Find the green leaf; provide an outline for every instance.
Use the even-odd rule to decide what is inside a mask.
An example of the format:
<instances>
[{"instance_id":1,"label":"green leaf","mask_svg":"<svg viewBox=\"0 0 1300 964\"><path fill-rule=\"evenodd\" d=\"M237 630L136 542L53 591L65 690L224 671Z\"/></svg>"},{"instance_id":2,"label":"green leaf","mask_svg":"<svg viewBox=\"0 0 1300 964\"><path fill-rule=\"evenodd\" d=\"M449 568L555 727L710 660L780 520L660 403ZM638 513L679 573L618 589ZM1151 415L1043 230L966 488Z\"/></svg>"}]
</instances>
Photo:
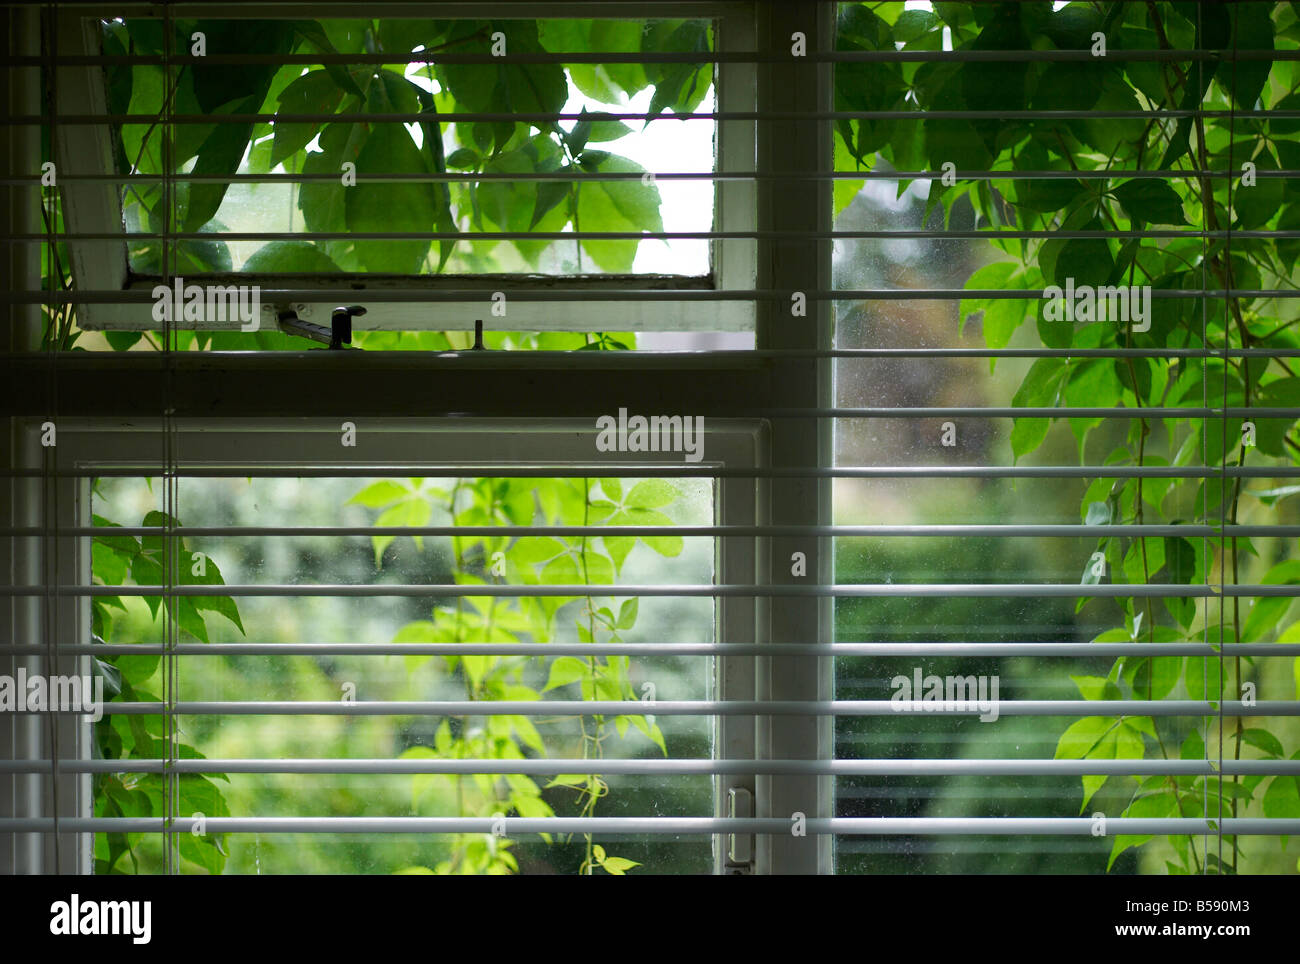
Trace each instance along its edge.
<instances>
[{"instance_id":1,"label":"green leaf","mask_svg":"<svg viewBox=\"0 0 1300 964\"><path fill-rule=\"evenodd\" d=\"M1094 106L1103 88L1106 74L1114 69L1108 63L1080 62L1062 62L1049 64L1039 79L1030 105L1037 110L1089 110Z\"/></svg>"},{"instance_id":2,"label":"green leaf","mask_svg":"<svg viewBox=\"0 0 1300 964\"><path fill-rule=\"evenodd\" d=\"M1273 597L1266 596L1255 599L1244 624L1241 638L1243 642L1258 642L1270 636L1276 636L1280 622L1293 603L1295 598L1285 596ZM1259 582L1264 585L1300 584L1300 560L1287 560L1272 567Z\"/></svg>"},{"instance_id":3,"label":"green leaf","mask_svg":"<svg viewBox=\"0 0 1300 964\"><path fill-rule=\"evenodd\" d=\"M330 73L324 70L313 70L295 79L279 95L277 113L292 114L326 114L335 112L342 101L344 92ZM269 166L274 167L306 146L323 126L323 122L275 122L273 146L271 152Z\"/></svg>"},{"instance_id":4,"label":"green leaf","mask_svg":"<svg viewBox=\"0 0 1300 964\"><path fill-rule=\"evenodd\" d=\"M1131 681L1134 692L1142 698L1156 700L1165 698L1177 684L1183 673L1184 657L1149 657L1138 660Z\"/></svg>"},{"instance_id":5,"label":"green leaf","mask_svg":"<svg viewBox=\"0 0 1300 964\"><path fill-rule=\"evenodd\" d=\"M633 598L624 601L621 605L616 625L617 629L624 630L632 628L635 624L637 617L639 605L639 598Z\"/></svg>"},{"instance_id":6,"label":"green leaf","mask_svg":"<svg viewBox=\"0 0 1300 964\"><path fill-rule=\"evenodd\" d=\"M1018 264L1008 261L996 261L978 268L966 280L963 288L979 290L1004 289L1008 286L1013 273L1019 268ZM986 311L998 301L995 299L963 299L960 304L959 334L962 331L971 314L980 310Z\"/></svg>"},{"instance_id":7,"label":"green leaf","mask_svg":"<svg viewBox=\"0 0 1300 964\"><path fill-rule=\"evenodd\" d=\"M1131 803L1123 813L1124 817L1138 819L1161 819L1169 816L1177 810L1177 796L1172 792L1164 792L1141 797ZM1108 872L1118 857L1126 850L1132 847L1140 846L1152 839L1152 835L1132 835L1120 834L1115 837L1107 865Z\"/></svg>"},{"instance_id":8,"label":"green leaf","mask_svg":"<svg viewBox=\"0 0 1300 964\"><path fill-rule=\"evenodd\" d=\"M648 479L637 483L626 496L625 503L628 507L649 508L659 508L670 504L677 500L679 494L676 488L669 483L661 479Z\"/></svg>"},{"instance_id":9,"label":"green leaf","mask_svg":"<svg viewBox=\"0 0 1300 964\"><path fill-rule=\"evenodd\" d=\"M1106 240L1099 238L1076 238L1065 241L1056 259L1052 277L1055 284L1064 288L1068 278L1073 278L1076 286L1085 284L1097 286L1106 284L1114 268L1114 261ZM1084 226L1084 230L1096 230L1102 226L1094 221Z\"/></svg>"},{"instance_id":10,"label":"green leaf","mask_svg":"<svg viewBox=\"0 0 1300 964\"><path fill-rule=\"evenodd\" d=\"M1015 460L1036 450L1046 438L1051 426L1051 419L1022 417L1013 419L1013 424L1010 436L1010 442Z\"/></svg>"},{"instance_id":11,"label":"green leaf","mask_svg":"<svg viewBox=\"0 0 1300 964\"><path fill-rule=\"evenodd\" d=\"M1216 80L1231 93L1239 109L1253 109L1268 79L1273 61L1265 59L1238 59L1234 57L1221 60L1214 74ZM1259 3L1241 3L1225 5L1231 12L1233 35L1229 45L1232 50L1274 50L1274 25L1272 19L1273 4Z\"/></svg>"},{"instance_id":12,"label":"green leaf","mask_svg":"<svg viewBox=\"0 0 1300 964\"><path fill-rule=\"evenodd\" d=\"M1246 743L1259 749L1269 756L1275 758L1281 758L1285 755L1281 742L1270 732L1261 728L1247 728L1241 732L1241 739Z\"/></svg>"},{"instance_id":13,"label":"green leaf","mask_svg":"<svg viewBox=\"0 0 1300 964\"><path fill-rule=\"evenodd\" d=\"M432 510L430 503L420 496L413 496L397 503L380 514L376 521L376 526L416 527L428 525ZM395 537L384 535L372 536L376 568L381 568L383 552ZM422 550L423 546L423 536L413 536L416 546Z\"/></svg>"},{"instance_id":14,"label":"green leaf","mask_svg":"<svg viewBox=\"0 0 1300 964\"><path fill-rule=\"evenodd\" d=\"M379 124L374 126L356 158L357 185L346 189L344 209L348 231L363 233L402 232L432 232L437 216L436 195L430 184L409 182L393 183L376 183L367 179L367 175L396 172L429 173L424 159L404 127L392 124ZM413 274L418 272L430 249L430 241L357 241L357 256L368 271Z\"/></svg>"},{"instance_id":15,"label":"green leaf","mask_svg":"<svg viewBox=\"0 0 1300 964\"><path fill-rule=\"evenodd\" d=\"M1188 224L1180 196L1166 181L1151 178L1128 180L1114 188L1113 193L1131 219L1159 225L1166 224Z\"/></svg>"},{"instance_id":16,"label":"green leaf","mask_svg":"<svg viewBox=\"0 0 1300 964\"><path fill-rule=\"evenodd\" d=\"M1282 209L1287 180L1276 177L1258 177L1259 172L1279 170L1278 165L1266 148L1250 158L1256 166L1256 179L1253 185L1248 186L1240 184L1240 178L1235 179L1232 185L1232 199L1237 225L1245 229L1257 229L1268 223Z\"/></svg>"},{"instance_id":17,"label":"green leaf","mask_svg":"<svg viewBox=\"0 0 1300 964\"><path fill-rule=\"evenodd\" d=\"M1102 738L1116 727L1117 719L1110 717L1084 717L1071 724L1059 738L1055 755L1055 759L1081 759L1087 757Z\"/></svg>"},{"instance_id":18,"label":"green leaf","mask_svg":"<svg viewBox=\"0 0 1300 964\"><path fill-rule=\"evenodd\" d=\"M626 871L632 868L640 865L640 863L626 858L612 857L604 857L600 862L601 866L608 872L613 875L625 875Z\"/></svg>"},{"instance_id":19,"label":"green leaf","mask_svg":"<svg viewBox=\"0 0 1300 964\"><path fill-rule=\"evenodd\" d=\"M916 9L905 9L895 20L892 30L892 37L895 42L907 43L917 39L926 33L942 26L942 21L934 14L929 11Z\"/></svg>"},{"instance_id":20,"label":"green leaf","mask_svg":"<svg viewBox=\"0 0 1300 964\"><path fill-rule=\"evenodd\" d=\"M1300 819L1300 782L1294 775L1279 775L1273 777L1264 795L1262 803L1265 816L1270 819Z\"/></svg>"},{"instance_id":21,"label":"green leaf","mask_svg":"<svg viewBox=\"0 0 1300 964\"><path fill-rule=\"evenodd\" d=\"M1229 45L1230 25L1225 9L1226 5L1214 4L1201 4L1193 17L1196 29L1194 43L1195 49L1223 49ZM1205 70L1192 70L1187 72L1183 93L1179 106L1180 110L1189 111L1200 109L1202 101L1214 74ZM1159 169L1168 169L1177 160L1189 151L1192 119L1189 115L1179 119L1174 132L1159 165Z\"/></svg>"},{"instance_id":22,"label":"green leaf","mask_svg":"<svg viewBox=\"0 0 1300 964\"><path fill-rule=\"evenodd\" d=\"M1216 701L1220 699L1222 690L1220 672L1219 657L1205 657L1193 656L1186 659L1184 678L1189 697L1194 700L1209 700Z\"/></svg>"},{"instance_id":23,"label":"green leaf","mask_svg":"<svg viewBox=\"0 0 1300 964\"><path fill-rule=\"evenodd\" d=\"M446 159L447 167L464 168L477 168L481 162L480 155L475 151L465 146L452 152Z\"/></svg>"},{"instance_id":24,"label":"green leaf","mask_svg":"<svg viewBox=\"0 0 1300 964\"><path fill-rule=\"evenodd\" d=\"M711 65L684 63L646 63L644 67L647 80L655 87L647 112L652 119L668 109L678 114L693 111L703 99L710 85ZM708 24L704 20L689 20L675 25L670 21L652 22L643 34L642 49L651 52L676 53L705 52L709 51ZM671 28L671 32L664 36L664 31Z\"/></svg>"},{"instance_id":25,"label":"green leaf","mask_svg":"<svg viewBox=\"0 0 1300 964\"><path fill-rule=\"evenodd\" d=\"M272 241L260 248L244 264L241 271L251 273L274 274L295 272L315 274L340 272L341 268L318 247L312 243L300 241Z\"/></svg>"},{"instance_id":26,"label":"green leaf","mask_svg":"<svg viewBox=\"0 0 1300 964\"><path fill-rule=\"evenodd\" d=\"M194 63L187 68L191 75L193 89L200 112L207 114L218 113L221 106L236 103L249 103L248 109L234 112L259 112L277 69L276 56L290 53L295 43L295 27L290 21L262 21L255 30L249 30L246 22L237 19L217 20L195 20L193 29L205 35L208 54L268 55L264 63L246 64ZM186 41L183 52L188 54L190 47ZM173 48L173 53L182 53L180 49Z\"/></svg>"},{"instance_id":27,"label":"green leaf","mask_svg":"<svg viewBox=\"0 0 1300 964\"><path fill-rule=\"evenodd\" d=\"M547 683L542 692L544 692L582 680L587 680L591 678L591 670L587 663L576 657L563 656L557 658L552 662Z\"/></svg>"},{"instance_id":28,"label":"green leaf","mask_svg":"<svg viewBox=\"0 0 1300 964\"><path fill-rule=\"evenodd\" d=\"M217 123L212 132L199 148L198 157L191 172L197 175L229 175L237 173L252 133L253 124ZM214 218L230 183L201 181L191 183L186 194L181 231L188 233L196 232ZM250 98L236 105L235 113L256 112L261 98Z\"/></svg>"},{"instance_id":29,"label":"green leaf","mask_svg":"<svg viewBox=\"0 0 1300 964\"><path fill-rule=\"evenodd\" d=\"M663 225L660 209L661 199L657 186L637 180L587 182L579 185L577 210L578 222L584 232L634 231L662 232ZM582 242L583 249L604 271L622 273L631 271L639 242L635 240L593 241ZM579 159L582 167L588 171L644 173L645 169L632 160L615 155L588 151Z\"/></svg>"},{"instance_id":30,"label":"green leaf","mask_svg":"<svg viewBox=\"0 0 1300 964\"><path fill-rule=\"evenodd\" d=\"M357 504L372 508L380 508L399 499L411 496L411 489L395 481L384 479L367 486L353 496L346 504Z\"/></svg>"}]
</instances>

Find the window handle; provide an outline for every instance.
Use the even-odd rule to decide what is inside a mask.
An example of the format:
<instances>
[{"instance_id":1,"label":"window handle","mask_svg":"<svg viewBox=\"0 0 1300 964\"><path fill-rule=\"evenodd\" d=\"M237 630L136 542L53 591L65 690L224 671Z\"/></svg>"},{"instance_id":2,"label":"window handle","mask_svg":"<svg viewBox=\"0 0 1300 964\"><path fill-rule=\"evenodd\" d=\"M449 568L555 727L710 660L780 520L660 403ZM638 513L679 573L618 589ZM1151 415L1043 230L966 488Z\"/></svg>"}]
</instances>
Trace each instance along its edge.
<instances>
[{"instance_id":1,"label":"window handle","mask_svg":"<svg viewBox=\"0 0 1300 964\"><path fill-rule=\"evenodd\" d=\"M352 317L366 314L366 310L363 306L336 307L331 314L331 327L329 347L332 350L340 349L352 342Z\"/></svg>"},{"instance_id":2,"label":"window handle","mask_svg":"<svg viewBox=\"0 0 1300 964\"><path fill-rule=\"evenodd\" d=\"M352 338L352 317L366 314L366 309L361 306L336 307L331 314L331 324L329 329L303 320L298 316L296 309L290 308L280 311L277 316L277 321L281 329L289 333L327 344L330 350L341 350L350 345Z\"/></svg>"}]
</instances>

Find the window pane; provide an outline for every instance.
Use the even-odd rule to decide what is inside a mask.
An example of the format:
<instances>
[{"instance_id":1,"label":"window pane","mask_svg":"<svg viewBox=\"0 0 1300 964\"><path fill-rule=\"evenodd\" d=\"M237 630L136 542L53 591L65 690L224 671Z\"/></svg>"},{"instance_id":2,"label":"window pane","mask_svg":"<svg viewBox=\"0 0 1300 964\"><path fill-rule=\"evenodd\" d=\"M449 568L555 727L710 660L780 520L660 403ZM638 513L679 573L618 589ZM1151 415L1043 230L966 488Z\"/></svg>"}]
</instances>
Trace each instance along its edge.
<instances>
[{"instance_id":1,"label":"window pane","mask_svg":"<svg viewBox=\"0 0 1300 964\"><path fill-rule=\"evenodd\" d=\"M616 120L437 121L438 115L530 115L626 112L667 115L713 110L712 63L523 63L510 58L534 53L704 53L712 48L712 25L705 20L328 20L300 22L233 20L175 23L174 51L189 50L194 32L203 32L208 53L265 53L267 66L183 65L169 77L161 65L112 66L109 89L134 114L221 115L225 114L340 115L339 121L130 123L118 127L122 173L316 176L302 182L177 182L169 219L161 182L130 184L121 195L129 232L212 232L213 240L180 242L173 272L186 276L235 271L263 273L445 275L523 272L556 276L619 273L709 276L708 240L473 240L477 233L709 232L713 222L714 121ZM421 52L501 57L501 63L275 64L276 56L381 53L400 58ZM159 21L131 18L106 24L106 47L157 57L165 44ZM130 268L143 276L162 273L159 241L131 241ZM456 234L440 241L363 239L366 233ZM701 179L656 181L653 171L704 175ZM220 237L261 232L289 235L275 240ZM419 122L401 123L377 118L392 114L421 115ZM551 175L549 180L509 180L509 175Z\"/></svg>"},{"instance_id":2,"label":"window pane","mask_svg":"<svg viewBox=\"0 0 1300 964\"><path fill-rule=\"evenodd\" d=\"M387 701L700 700L712 696L711 659L699 656L604 654L610 643L714 642L714 601L708 597L382 596L293 595L183 597L178 611L181 643L453 644L490 652L470 654L179 655L175 659L179 701ZM714 552L712 538L511 535L513 526L712 524L713 483L706 479L461 479L182 479L177 514L185 527L364 526L501 527L493 536L184 535L180 582L243 585L712 584ZM233 760L574 760L711 758L712 728L709 717L640 715L611 718L538 713L530 715L193 715L179 718L181 755ZM709 775L500 775L232 773L209 779L198 775L180 777L181 813L264 817L527 816L710 816L713 808ZM709 838L656 835L510 836L494 841L487 834L283 835L250 833L181 841L186 872L276 873L577 872L595 855L636 861L642 872L708 873L713 861ZM94 574L99 582L157 585L160 537L100 539ZM98 815L160 814L162 783L158 775L111 774L95 778ZM105 756L144 759L160 757L161 717L107 714L96 734ZM109 643L159 642L160 622L140 597L123 596L121 608L95 601L98 634ZM101 523L160 525L142 479L100 480L95 508ZM97 870L157 872L162 855L157 837L97 837ZM147 701L162 697L163 666L157 655L106 658L125 682L119 699ZM492 655L491 648L522 642L591 647L591 655Z\"/></svg>"},{"instance_id":3,"label":"window pane","mask_svg":"<svg viewBox=\"0 0 1300 964\"><path fill-rule=\"evenodd\" d=\"M1294 419L1217 411L1280 405L1295 379L1290 358L1223 358L1222 348L1292 349L1295 281L1289 240L1268 234L1291 227L1292 179L1240 176L1248 158L1258 171L1294 169L1294 123L1252 114L1291 105L1295 63L1130 60L1118 55L1081 61L1018 59L836 64L837 111L923 112L931 117L844 120L833 133L837 172L864 175L835 181L836 230L886 235L836 239L836 347L903 350L905 354L838 361L837 404L896 410L884 417L839 419L836 431L838 465L926 469L916 476L837 480L836 523L880 527L879 535L837 539L839 584L1009 584L999 597L940 594L839 600L836 627L839 641L878 644L882 652L837 661L837 699L902 700L885 716L837 719L835 752L842 760L953 761L947 774L840 777L836 812L845 817L1215 817L1255 817L1281 816L1292 776L1216 778L1159 773L1168 760L1254 760L1291 752L1300 733L1293 718L1189 716L976 715L952 681L1001 702L1051 700L1235 700L1250 692L1293 700L1292 659L1206 656L1105 653L1101 644L1244 643L1294 638L1293 600L1212 597L1206 586L1273 583L1295 567L1295 541L1262 531L1221 539L1220 525L1293 525ZM836 842L841 873L1287 872L1294 865L1275 836L1222 841L1182 837L1120 838L1108 836L940 835L845 837ZM1084 50L1095 42L1089 5L840 4L838 48L848 51ZM1239 26L1243 49L1290 46L1297 18L1287 4L1130 4L1104 33L1112 51L1196 48L1199 8L1202 32ZM1097 643L1097 655L989 654L978 645ZM967 644L968 654L885 655L895 642ZM981 408L1097 408L1087 416L1025 417L979 413ZM1208 112L1193 122L1096 115L1191 107ZM1035 760L1097 767L1090 775L1032 773ZM1147 760L1143 777L1105 775L1121 760ZM990 776L977 761L1016 761L1024 772ZM1264 231L1264 237L1206 239L1223 229ZM1087 524L1087 533L1000 529ZM1023 111L1081 111L1081 117L1015 115ZM1144 537L1134 525L1187 526ZM1075 596L1054 596L1037 587L1079 587ZM1216 479L1243 466L1259 476ZM1183 410L1137 417L1133 408ZM948 411L916 418L916 407Z\"/></svg>"}]
</instances>

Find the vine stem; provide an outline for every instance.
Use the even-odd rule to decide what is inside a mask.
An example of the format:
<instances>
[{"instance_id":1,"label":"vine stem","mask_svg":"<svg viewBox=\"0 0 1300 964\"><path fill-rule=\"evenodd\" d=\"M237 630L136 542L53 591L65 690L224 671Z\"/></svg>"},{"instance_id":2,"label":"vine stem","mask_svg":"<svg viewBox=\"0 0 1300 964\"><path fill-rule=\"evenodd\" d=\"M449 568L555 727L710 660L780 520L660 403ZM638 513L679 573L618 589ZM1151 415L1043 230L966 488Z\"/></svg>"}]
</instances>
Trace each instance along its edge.
<instances>
[{"instance_id":1,"label":"vine stem","mask_svg":"<svg viewBox=\"0 0 1300 964\"><path fill-rule=\"evenodd\" d=\"M585 718L579 717L583 735L583 759L589 759L589 752L600 758L605 725L603 716L596 715L593 719L595 732L589 736L586 731ZM587 779L585 792L586 796L581 812L583 816L592 816L600 796L601 779L599 774L590 774ZM589 875L594 872L594 839L592 833L584 833L585 843L585 856L582 869ZM580 539L580 558L582 567L583 585L590 585L587 557L588 538L585 531ZM591 480L585 477L582 481L584 489L583 523L584 529L589 523L591 500ZM590 640L594 643L596 630L592 596L586 595L586 611ZM592 654L588 658L593 696L597 695L595 691L597 672L596 656Z\"/></svg>"}]
</instances>

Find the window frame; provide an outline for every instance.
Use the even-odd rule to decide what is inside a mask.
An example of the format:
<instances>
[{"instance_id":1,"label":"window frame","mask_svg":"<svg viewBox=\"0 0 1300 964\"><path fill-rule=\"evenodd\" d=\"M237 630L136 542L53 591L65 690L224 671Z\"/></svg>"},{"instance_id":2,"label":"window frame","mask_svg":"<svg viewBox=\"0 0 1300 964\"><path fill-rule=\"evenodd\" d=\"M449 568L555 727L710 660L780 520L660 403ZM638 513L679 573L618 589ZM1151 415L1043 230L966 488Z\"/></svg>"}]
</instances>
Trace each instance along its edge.
<instances>
[{"instance_id":1,"label":"window frame","mask_svg":"<svg viewBox=\"0 0 1300 964\"><path fill-rule=\"evenodd\" d=\"M543 276L529 274L386 277L358 273L339 281L316 282L301 276L232 272L205 274L204 281L211 285L256 284L262 289L260 331L279 330L278 314L293 310L301 321L328 327L331 309L345 299L366 305L367 314L354 320L355 330L402 331L473 330L475 318L494 317L487 326L493 330L549 331L754 332L756 311L752 300L673 298L640 301L616 296L647 290L726 293L753 289L758 251L753 240L710 241L710 273L701 277L654 274ZM65 222L70 234L122 234L121 240L67 241L75 287L88 293L78 310L78 325L85 330L145 331L161 327L152 317L152 290L162 279L132 276L127 255L127 238L118 191L126 176L115 180L110 129L103 125L57 125L58 163L74 176L92 175L99 180L63 182ZM717 51L755 50L753 0L699 0L662 4L569 0L563 3L501 4L500 18L572 17L604 19L684 16L713 19ZM103 72L96 64L59 66L56 85L57 115L108 115ZM755 183L748 179L714 179L714 230L743 234L755 230ZM729 173L753 172L757 123L751 120L715 121L714 171ZM717 62L714 83L719 112L755 111L757 64ZM57 25L59 55L73 57L102 56L93 9L64 9ZM439 17L480 16L483 6L456 0L433 0ZM279 7L273 3L231 7L224 19L272 17ZM421 4L419 14L409 6L370 6L374 17L428 15L431 4ZM176 328L199 330L238 330L238 321L177 322ZM528 295L558 289L576 293L568 300L529 300ZM493 294L505 293L509 314L495 319ZM462 300L430 300L427 296L449 291L466 295ZM341 4L313 8L319 19ZM367 302L368 292L384 300Z\"/></svg>"},{"instance_id":2,"label":"window frame","mask_svg":"<svg viewBox=\"0 0 1300 964\"><path fill-rule=\"evenodd\" d=\"M62 352L51 355L13 354L0 359L0 406L8 417L9 473L0 477L0 510L9 525L31 528L47 522L29 493L48 470L52 453L21 434L27 422L101 416L110 424L137 418L158 432L165 407L173 417L210 416L373 418L475 411L494 415L588 417L618 410L704 415L707 424L732 417L737 407L825 408L832 397L830 302L810 297L806 316L793 323L785 300L759 297L753 303L757 352L251 352ZM831 66L788 58L791 32L806 32L810 51L834 49L835 6L813 0L792 0L784 4L730 4L748 15L756 52L780 55L760 70L751 64L753 103L784 116L754 125L753 182L736 182L735 198L754 197L758 230L786 232L789 240L755 239L755 291L828 291L831 240L797 240L797 231L826 231L831 214L830 157L831 137L806 136L825 124L799 115L830 109ZM823 418L812 433L799 418L766 421L757 473L743 482L758 526L828 526L831 478L808 470L832 466L831 424ZM729 692L751 691L755 700L826 700L833 689L830 659L799 655L736 657L727 671ZM782 717L736 718L720 744L736 753L752 742L754 759L832 759L831 718ZM830 536L758 537L739 559L754 586L830 584ZM755 642L827 644L831 635L831 599L751 597ZM787 820L797 810L813 820L833 814L832 777L779 773L754 777L754 817ZM814 832L805 837L755 833L753 873L830 873L832 850L830 833ZM12 586L44 584L39 567L55 539L11 539L28 544L0 557ZM0 866L15 866L18 839L34 841L31 857L53 868L52 834L0 833ZM11 290L35 292L39 287L39 259L0 264L0 276ZM52 638L48 621L34 609L28 623L6 622L10 640ZM39 345L39 319L28 318L12 345ZM15 161L37 170L40 160L38 139ZM807 575L792 573L791 551L807 554ZM28 610L25 597L3 597L0 606ZM662 4L656 11L696 11L696 4ZM0 645L0 663L18 656L14 648ZM761 177L766 172L786 172L792 183ZM601 6L615 14L631 8L612 3ZM38 795L22 805L40 813ZM0 791L0 809L12 797Z\"/></svg>"},{"instance_id":3,"label":"window frame","mask_svg":"<svg viewBox=\"0 0 1300 964\"><path fill-rule=\"evenodd\" d=\"M356 448L340 446L340 424L334 420L243 419L181 419L175 425L176 470L181 477L203 476L204 471L242 469L293 479L295 470L373 468L377 476L489 475L509 467L551 468L566 474L590 466L592 474L645 468L647 476L673 477L674 467L737 469L758 467L768 426L757 419L706 423L703 461L683 463L681 453L599 453L595 448L596 429L590 422L570 419L386 419L381 424L359 424ZM156 419L72 418L60 420L51 462L52 478L21 480L33 491L45 484L58 489L55 529L69 533L60 563L60 584L90 586L92 536L72 534L93 524L91 482L96 468L157 478L164 474ZM0 648L0 671L13 676L22 665L32 672L91 674L90 596L63 596L56 601L57 646L65 649L52 671L42 667L40 654ZM58 739L60 760L89 761L94 753L93 725L76 715L54 715L57 736L42 729L42 718L33 714L3 714L0 721L15 726L14 761L52 760L53 739ZM60 850L74 855L72 862L41 843L41 833L24 834L21 852L0 857L27 872L93 872L94 832L60 832ZM714 480L714 525L754 525L759 508L752 483L741 475L727 475ZM753 659L717 656L708 660L708 691L727 701L754 699ZM740 597L715 597L715 642L754 640L757 601ZM753 720L732 716L713 716L713 759L755 759ZM39 787L43 774L0 771L0 796L26 801L11 816L46 817L54 803ZM752 577L754 555L746 540L715 537L714 583L744 582ZM93 776L87 772L60 775L59 818L72 821L93 817ZM754 793L753 776L715 774L713 778L713 816L726 816L727 791L738 786ZM715 873L748 873L752 866L731 861L726 836L712 835ZM23 419L17 433L28 452L40 452L41 420ZM411 451L436 451L437 461L410 459ZM39 607L41 598L15 599L20 607ZM25 622L39 628L40 614L32 611ZM39 511L18 524L39 525ZM29 509L37 509L40 498L28 498ZM0 833L0 848L12 836Z\"/></svg>"}]
</instances>

